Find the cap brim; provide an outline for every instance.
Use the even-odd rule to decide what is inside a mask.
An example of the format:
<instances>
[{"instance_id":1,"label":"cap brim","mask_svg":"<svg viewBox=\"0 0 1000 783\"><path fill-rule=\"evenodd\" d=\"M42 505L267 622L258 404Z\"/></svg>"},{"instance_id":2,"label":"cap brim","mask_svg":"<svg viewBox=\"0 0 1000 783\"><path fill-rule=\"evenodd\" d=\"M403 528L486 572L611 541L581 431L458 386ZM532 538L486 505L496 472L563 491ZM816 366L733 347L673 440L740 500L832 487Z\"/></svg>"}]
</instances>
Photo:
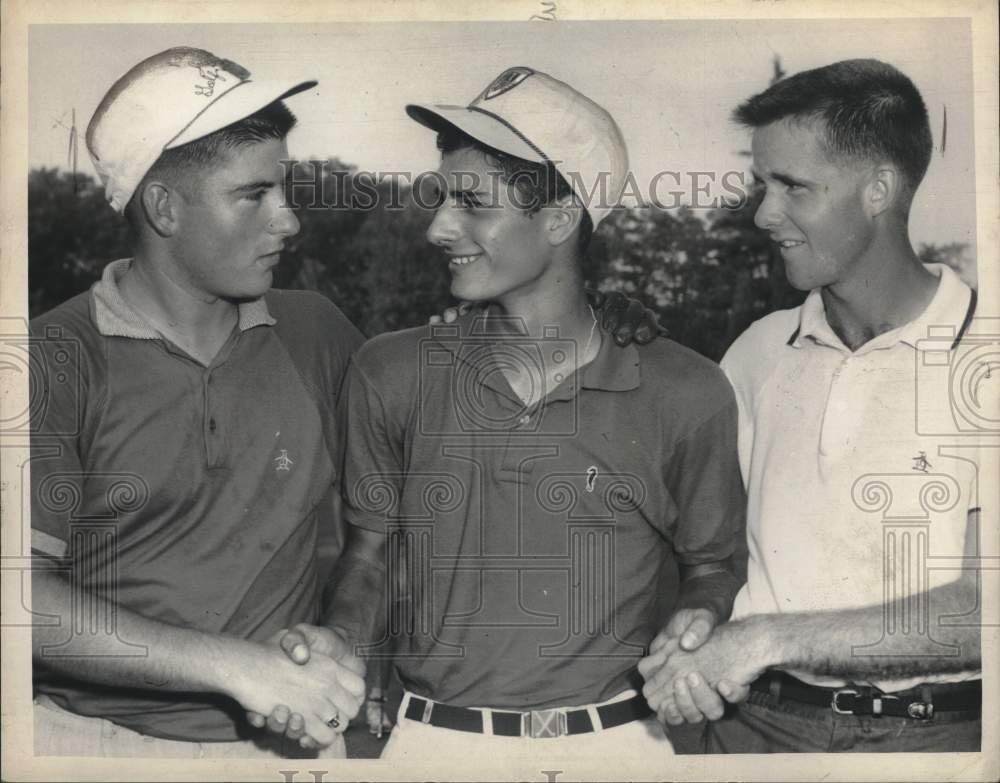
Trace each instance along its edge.
<instances>
[{"instance_id":1,"label":"cap brim","mask_svg":"<svg viewBox=\"0 0 1000 783\"><path fill-rule=\"evenodd\" d=\"M260 81L248 80L231 89L209 105L187 126L164 146L164 149L174 148L196 140L245 118L276 101L281 100L316 86L319 81L309 80L290 86L286 82Z\"/></svg>"},{"instance_id":2,"label":"cap brim","mask_svg":"<svg viewBox=\"0 0 1000 783\"><path fill-rule=\"evenodd\" d=\"M446 125L453 126L480 142L499 151L530 161L547 162L546 156L496 116L480 110L471 109L461 106L410 104L406 106L406 113L417 122L432 130L439 131Z\"/></svg>"}]
</instances>

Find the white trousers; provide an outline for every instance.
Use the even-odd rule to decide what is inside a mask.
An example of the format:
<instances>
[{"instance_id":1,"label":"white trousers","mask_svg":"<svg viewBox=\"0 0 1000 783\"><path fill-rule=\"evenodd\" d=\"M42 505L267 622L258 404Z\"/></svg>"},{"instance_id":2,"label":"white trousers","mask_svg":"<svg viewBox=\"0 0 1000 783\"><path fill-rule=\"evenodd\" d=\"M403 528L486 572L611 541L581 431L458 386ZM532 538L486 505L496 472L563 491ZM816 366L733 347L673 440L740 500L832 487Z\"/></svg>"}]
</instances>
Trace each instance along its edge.
<instances>
[{"instance_id":1,"label":"white trousers","mask_svg":"<svg viewBox=\"0 0 1000 783\"><path fill-rule=\"evenodd\" d=\"M145 735L101 718L83 716L64 710L47 696L39 696L34 703L34 752L36 756L58 756L198 759L203 758L265 759L298 758L346 758L346 751L343 736L339 734L331 745L319 751L303 751L298 744L270 734L264 729L260 730L260 741L246 740L227 742L191 742L163 739Z\"/></svg>"},{"instance_id":2,"label":"white trousers","mask_svg":"<svg viewBox=\"0 0 1000 783\"><path fill-rule=\"evenodd\" d=\"M603 770L623 772L622 777L634 776L637 769L648 770L652 773L668 771L673 759L674 751L663 729L654 716L631 722L609 729L555 738L514 737L475 733L437 727L404 717L410 694L405 693L396 724L380 758L398 763L403 770L410 764L426 764L429 759L437 759L458 765L467 764L473 769L489 762L509 763L512 767L527 764L553 770L573 767L599 765ZM629 690L602 704L606 704L633 697L635 691ZM592 710L590 719L596 724Z\"/></svg>"}]
</instances>

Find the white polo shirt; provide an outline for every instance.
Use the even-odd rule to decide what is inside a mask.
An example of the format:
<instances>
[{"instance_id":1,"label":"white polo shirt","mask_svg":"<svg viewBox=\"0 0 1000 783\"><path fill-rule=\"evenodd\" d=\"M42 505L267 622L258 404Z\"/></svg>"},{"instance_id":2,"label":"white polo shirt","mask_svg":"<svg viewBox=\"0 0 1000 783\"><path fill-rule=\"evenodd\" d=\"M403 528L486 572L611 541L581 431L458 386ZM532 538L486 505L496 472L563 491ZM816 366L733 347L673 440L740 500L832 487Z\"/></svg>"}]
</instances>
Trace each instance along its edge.
<instances>
[{"instance_id":1,"label":"white polo shirt","mask_svg":"<svg viewBox=\"0 0 1000 783\"><path fill-rule=\"evenodd\" d=\"M975 294L947 266L928 266L940 279L937 291L923 314L912 322L873 339L852 353L829 327L819 289L811 292L801 307L772 314L756 322L733 344L721 363L736 391L740 417L740 462L748 497L749 580L736 599L733 618L754 614L848 609L916 595L959 577L970 509L982 508L984 527L997 517L995 463L984 465L983 428L995 427L1000 420L990 408L1000 385L1000 373L976 372L976 352L991 343L995 362L997 339L973 335ZM885 634L927 635L926 603L914 599L900 616L887 616ZM902 690L920 682L969 679L980 674L970 673L874 683L888 691ZM880 654L880 639L858 640L858 654ZM792 671L806 682L839 687L844 682Z\"/></svg>"}]
</instances>

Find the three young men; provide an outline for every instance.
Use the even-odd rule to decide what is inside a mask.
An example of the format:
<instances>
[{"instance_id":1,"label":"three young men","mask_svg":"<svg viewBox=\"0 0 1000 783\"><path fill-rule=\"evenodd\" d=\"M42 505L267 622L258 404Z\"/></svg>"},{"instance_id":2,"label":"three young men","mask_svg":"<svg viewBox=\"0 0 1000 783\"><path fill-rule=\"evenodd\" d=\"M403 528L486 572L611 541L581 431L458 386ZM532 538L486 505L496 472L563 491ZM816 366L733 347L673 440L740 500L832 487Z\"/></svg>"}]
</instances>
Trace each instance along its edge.
<instances>
[{"instance_id":1,"label":"three young men","mask_svg":"<svg viewBox=\"0 0 1000 783\"><path fill-rule=\"evenodd\" d=\"M978 571L961 557L978 557L980 519L997 520L996 463L978 444L974 428L959 426L962 387L948 377L969 352L976 296L948 266L922 265L908 240L909 205L931 159L932 141L923 100L912 82L895 68L874 60L851 60L790 76L743 103L734 116L753 131L753 171L766 192L754 220L778 244L790 283L811 293L801 307L768 315L742 334L721 362L735 389L740 411L740 462L748 494L749 576L735 603L733 622L718 627L704 645L692 653L661 636L641 665L650 705L671 725L714 719L696 731L674 730L674 740L682 752L977 751L980 744L980 608ZM730 702L746 701L725 711L716 689Z\"/></svg>"}]
</instances>

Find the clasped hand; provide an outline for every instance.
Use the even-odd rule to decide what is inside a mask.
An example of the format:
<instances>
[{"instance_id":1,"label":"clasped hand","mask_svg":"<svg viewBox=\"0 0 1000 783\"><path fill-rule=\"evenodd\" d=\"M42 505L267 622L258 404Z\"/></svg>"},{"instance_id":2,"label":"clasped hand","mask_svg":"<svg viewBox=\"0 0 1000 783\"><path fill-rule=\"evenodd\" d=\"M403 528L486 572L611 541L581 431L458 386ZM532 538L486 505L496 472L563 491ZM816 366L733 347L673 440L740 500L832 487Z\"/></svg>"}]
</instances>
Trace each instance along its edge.
<instances>
[{"instance_id":1,"label":"clasped hand","mask_svg":"<svg viewBox=\"0 0 1000 783\"><path fill-rule=\"evenodd\" d=\"M365 699L365 663L353 653L349 644L338 633L326 628L303 623L279 632L272 640L280 647L281 655L290 663L304 671L315 667L323 680L320 684L323 703L320 708L304 709L289 698L286 703L277 703L266 716L260 712L247 710L247 720L255 727L264 728L298 742L304 748L318 748L328 746L337 735L345 731L349 723L358 713Z\"/></svg>"},{"instance_id":2,"label":"clasped hand","mask_svg":"<svg viewBox=\"0 0 1000 783\"><path fill-rule=\"evenodd\" d=\"M646 682L642 692L662 723L679 725L685 722L696 723L704 719L717 720L723 716L726 701L736 703L747 697L750 683L763 671L751 660L741 626L731 623L717 627L714 613L706 609L681 609L653 641L648 655L640 661L638 668Z\"/></svg>"}]
</instances>

